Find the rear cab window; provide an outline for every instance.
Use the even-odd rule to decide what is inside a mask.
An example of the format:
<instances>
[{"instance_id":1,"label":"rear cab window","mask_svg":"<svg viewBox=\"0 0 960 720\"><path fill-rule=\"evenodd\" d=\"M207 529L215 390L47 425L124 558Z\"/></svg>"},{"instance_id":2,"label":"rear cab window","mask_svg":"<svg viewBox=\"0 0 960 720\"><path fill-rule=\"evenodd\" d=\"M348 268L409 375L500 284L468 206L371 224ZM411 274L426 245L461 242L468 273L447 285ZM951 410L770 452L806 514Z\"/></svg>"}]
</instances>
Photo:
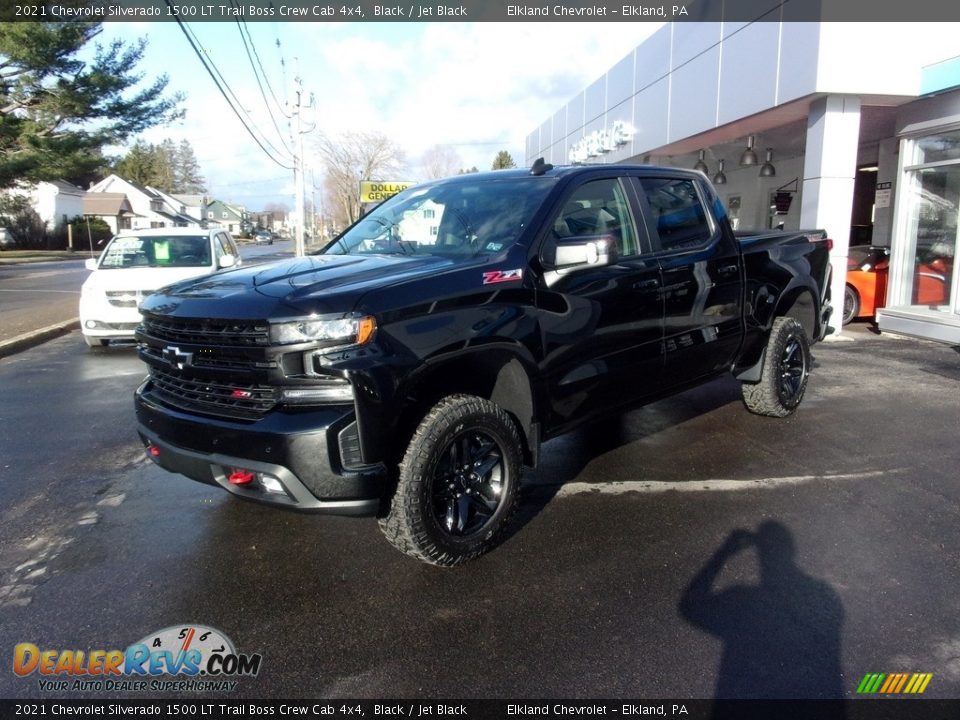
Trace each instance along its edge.
<instances>
[{"instance_id":1,"label":"rear cab window","mask_svg":"<svg viewBox=\"0 0 960 720\"><path fill-rule=\"evenodd\" d=\"M717 228L710 213L708 212L696 183L692 179L661 177L640 177L639 183L643 197L646 201L652 234L659 244L661 250L667 252L684 252L706 247L715 237Z\"/></svg>"}]
</instances>

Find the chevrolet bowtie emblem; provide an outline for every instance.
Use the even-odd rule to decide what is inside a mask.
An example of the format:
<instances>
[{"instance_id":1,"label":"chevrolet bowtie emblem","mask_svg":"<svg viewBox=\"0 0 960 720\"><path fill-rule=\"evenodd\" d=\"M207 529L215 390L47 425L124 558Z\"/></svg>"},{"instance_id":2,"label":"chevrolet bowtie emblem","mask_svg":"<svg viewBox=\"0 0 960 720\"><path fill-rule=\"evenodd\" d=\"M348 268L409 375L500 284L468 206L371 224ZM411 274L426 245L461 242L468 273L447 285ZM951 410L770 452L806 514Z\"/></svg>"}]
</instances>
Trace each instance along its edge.
<instances>
[{"instance_id":1,"label":"chevrolet bowtie emblem","mask_svg":"<svg viewBox=\"0 0 960 720\"><path fill-rule=\"evenodd\" d=\"M185 352L181 351L177 346L166 346L162 352L162 357L174 368L181 370L192 363L193 353Z\"/></svg>"}]
</instances>

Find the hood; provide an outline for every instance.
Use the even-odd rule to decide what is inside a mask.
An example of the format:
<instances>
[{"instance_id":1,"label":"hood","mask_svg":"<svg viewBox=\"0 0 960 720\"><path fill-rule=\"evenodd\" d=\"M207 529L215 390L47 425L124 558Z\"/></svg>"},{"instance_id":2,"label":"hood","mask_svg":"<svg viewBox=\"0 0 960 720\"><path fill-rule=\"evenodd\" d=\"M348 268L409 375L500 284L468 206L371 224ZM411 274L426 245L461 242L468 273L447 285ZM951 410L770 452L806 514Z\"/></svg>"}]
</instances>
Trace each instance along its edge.
<instances>
[{"instance_id":1,"label":"hood","mask_svg":"<svg viewBox=\"0 0 960 720\"><path fill-rule=\"evenodd\" d=\"M223 316L223 305L211 305L227 298L231 301L229 314L236 319L272 317L310 313L344 313L352 311L359 297L370 290L436 274L455 265L454 260L432 256L409 256L375 255L368 256L318 255L254 266L249 266L178 284L148 298L142 306L142 310L187 317Z\"/></svg>"},{"instance_id":2,"label":"hood","mask_svg":"<svg viewBox=\"0 0 960 720\"><path fill-rule=\"evenodd\" d=\"M84 288L105 291L153 291L164 286L184 281L190 279L209 275L212 270L208 267L135 267L130 268L100 269L93 271L83 284Z\"/></svg>"}]
</instances>

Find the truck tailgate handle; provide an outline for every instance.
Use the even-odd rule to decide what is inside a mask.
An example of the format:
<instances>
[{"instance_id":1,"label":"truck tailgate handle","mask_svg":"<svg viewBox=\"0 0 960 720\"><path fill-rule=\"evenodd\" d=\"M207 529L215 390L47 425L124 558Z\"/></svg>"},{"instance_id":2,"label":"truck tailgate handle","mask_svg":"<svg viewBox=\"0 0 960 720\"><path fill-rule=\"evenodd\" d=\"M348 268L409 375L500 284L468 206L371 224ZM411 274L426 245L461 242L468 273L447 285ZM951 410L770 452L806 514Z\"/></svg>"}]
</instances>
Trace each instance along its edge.
<instances>
[{"instance_id":1,"label":"truck tailgate handle","mask_svg":"<svg viewBox=\"0 0 960 720\"><path fill-rule=\"evenodd\" d=\"M736 264L722 266L717 268L717 271L721 274L730 274L738 271L740 267Z\"/></svg>"},{"instance_id":2,"label":"truck tailgate handle","mask_svg":"<svg viewBox=\"0 0 960 720\"><path fill-rule=\"evenodd\" d=\"M633 289L647 290L656 288L660 286L660 281L657 279L649 279L647 280L639 281L633 285Z\"/></svg>"}]
</instances>

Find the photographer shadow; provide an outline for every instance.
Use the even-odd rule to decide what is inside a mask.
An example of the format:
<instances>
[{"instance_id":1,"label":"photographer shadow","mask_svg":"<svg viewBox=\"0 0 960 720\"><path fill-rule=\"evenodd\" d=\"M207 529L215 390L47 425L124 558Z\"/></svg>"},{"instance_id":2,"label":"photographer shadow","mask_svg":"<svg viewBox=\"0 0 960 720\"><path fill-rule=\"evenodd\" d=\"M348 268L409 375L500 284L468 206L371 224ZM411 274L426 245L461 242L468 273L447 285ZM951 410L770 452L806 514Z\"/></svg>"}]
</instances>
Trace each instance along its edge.
<instances>
[{"instance_id":1,"label":"photographer shadow","mask_svg":"<svg viewBox=\"0 0 960 720\"><path fill-rule=\"evenodd\" d=\"M689 623L721 639L724 643L715 693L716 699L819 699L842 700L845 696L840 659L843 606L838 595L829 584L805 573L795 562L795 542L788 528L777 521L764 521L754 534L738 528L733 532L686 588L679 604L679 612ZM723 569L733 557L749 547L755 548L759 560L760 584L738 583L720 590L714 587ZM726 710L735 710L722 703L716 703L713 717L727 717ZM842 704L831 704L830 717L843 717Z\"/></svg>"}]
</instances>

